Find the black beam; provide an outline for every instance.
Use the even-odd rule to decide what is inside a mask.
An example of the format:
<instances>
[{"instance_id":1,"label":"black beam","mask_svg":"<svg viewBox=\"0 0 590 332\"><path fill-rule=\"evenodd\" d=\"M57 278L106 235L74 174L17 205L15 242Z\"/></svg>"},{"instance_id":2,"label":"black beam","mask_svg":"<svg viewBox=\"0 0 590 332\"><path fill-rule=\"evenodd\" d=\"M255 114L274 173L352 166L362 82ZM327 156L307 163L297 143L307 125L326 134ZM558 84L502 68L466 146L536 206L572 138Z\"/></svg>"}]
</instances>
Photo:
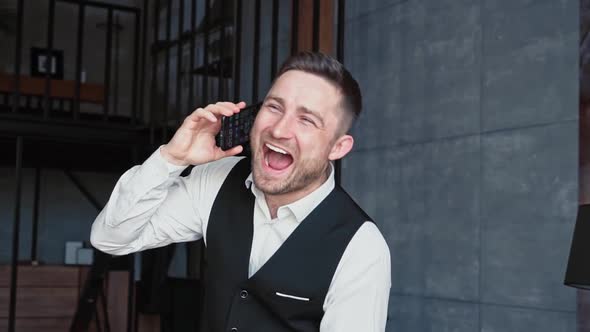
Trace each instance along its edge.
<instances>
[{"instance_id":1,"label":"black beam","mask_svg":"<svg viewBox=\"0 0 590 332\"><path fill-rule=\"evenodd\" d=\"M149 19L148 12L149 0L144 0L143 5L142 18L142 22L143 28L141 32L142 41L141 50L140 55L141 53L140 78L139 83L139 107L136 111L140 112L139 119L144 120L145 118L144 108L144 104L145 72L146 60L147 46L147 42L148 20ZM141 123L144 123L144 121L138 121ZM136 118L138 115L136 112Z\"/></svg>"},{"instance_id":2,"label":"black beam","mask_svg":"<svg viewBox=\"0 0 590 332\"><path fill-rule=\"evenodd\" d=\"M156 109L159 109L158 105L157 88L157 77L158 57L158 53L156 52L151 54L152 58L152 69L150 87L150 95L151 99L150 106L150 145L154 146L156 143L155 138L156 116ZM153 43L157 43L159 40L159 0L154 0L154 11L153 15L154 29ZM145 0L147 4L148 0Z\"/></svg>"},{"instance_id":3,"label":"black beam","mask_svg":"<svg viewBox=\"0 0 590 332\"><path fill-rule=\"evenodd\" d=\"M104 83L104 94L103 111L103 115L105 122L108 118L108 116L110 105L110 80L111 66L112 44L112 31L113 21L113 11L109 8L107 16L106 42L105 53Z\"/></svg>"},{"instance_id":4,"label":"black beam","mask_svg":"<svg viewBox=\"0 0 590 332\"><path fill-rule=\"evenodd\" d=\"M107 124L103 123L89 123L81 122L77 123L54 120L44 121L41 119L33 119L26 117L18 119L0 115L0 137L8 137L13 139L20 135L48 140L66 140L72 142L78 142L83 141L88 143L95 142L124 142L127 144L133 142L139 142L143 141L142 132L124 125L120 126L112 123Z\"/></svg>"},{"instance_id":5,"label":"black beam","mask_svg":"<svg viewBox=\"0 0 590 332\"><path fill-rule=\"evenodd\" d=\"M272 24L271 57L271 64L270 77L271 83L274 79L276 74L277 68L278 46L278 27L279 5L279 0L273 0L272 6Z\"/></svg>"},{"instance_id":6,"label":"black beam","mask_svg":"<svg viewBox=\"0 0 590 332\"><path fill-rule=\"evenodd\" d=\"M165 42L167 46L165 50L165 58L164 81L164 101L162 105L163 114L162 131L162 136L161 140L165 142L167 141L168 131L168 113L170 90L169 84L170 80L170 49L169 42L171 39L172 10L172 0L167 0L167 4L166 8L167 12L166 21L166 38Z\"/></svg>"},{"instance_id":7,"label":"black beam","mask_svg":"<svg viewBox=\"0 0 590 332\"><path fill-rule=\"evenodd\" d=\"M131 124L135 125L137 121L138 112L137 105L138 86L141 81L138 81L139 75L139 51L140 43L139 45L140 33L140 14L138 13L134 14L135 23L134 35L133 72L132 95L132 109Z\"/></svg>"},{"instance_id":8,"label":"black beam","mask_svg":"<svg viewBox=\"0 0 590 332\"><path fill-rule=\"evenodd\" d=\"M106 9L110 9L114 10L134 13L139 11L138 7L134 7L122 5L94 1L68 0L58 0L58 1L66 3L74 4L78 5L82 3L87 6L101 8Z\"/></svg>"},{"instance_id":9,"label":"black beam","mask_svg":"<svg viewBox=\"0 0 590 332\"><path fill-rule=\"evenodd\" d=\"M114 68L113 73L114 71L113 102L113 114L116 115L118 114L119 97L119 77L120 69L119 65L120 43L120 31L122 31L122 26L120 29L119 19L119 15L114 14L114 27L115 31L114 42L115 43L113 55L114 64ZM133 67L130 68L133 70Z\"/></svg>"},{"instance_id":10,"label":"black beam","mask_svg":"<svg viewBox=\"0 0 590 332\"><path fill-rule=\"evenodd\" d=\"M134 262L136 254L134 253L129 255L129 261L130 261L129 265L128 276L128 291L127 314L127 332L131 332L134 331L135 322L134 311L135 304L133 299L135 298L135 266Z\"/></svg>"},{"instance_id":11,"label":"black beam","mask_svg":"<svg viewBox=\"0 0 590 332\"><path fill-rule=\"evenodd\" d=\"M260 20L261 4L261 0L255 0L254 26L254 46L253 65L252 82L253 86L252 93L252 98L251 103L254 104L258 102L259 75L259 66L260 58L259 54L260 50Z\"/></svg>"},{"instance_id":12,"label":"black beam","mask_svg":"<svg viewBox=\"0 0 590 332\"><path fill-rule=\"evenodd\" d=\"M218 78L217 97L218 101L225 100L224 89L224 74L225 68L224 64L225 52L225 17L223 17L226 7L227 2L224 0L220 0L221 2L222 13L220 18L221 24L219 42L219 61L218 70L219 68Z\"/></svg>"},{"instance_id":13,"label":"black beam","mask_svg":"<svg viewBox=\"0 0 590 332\"><path fill-rule=\"evenodd\" d=\"M298 50L298 43L299 15L299 1L297 0L292 0L292 6L291 29L291 55L294 55Z\"/></svg>"},{"instance_id":14,"label":"black beam","mask_svg":"<svg viewBox=\"0 0 590 332\"><path fill-rule=\"evenodd\" d=\"M313 25L312 46L312 50L315 52L319 51L319 41L320 19L320 1L318 0L313 0Z\"/></svg>"},{"instance_id":15,"label":"black beam","mask_svg":"<svg viewBox=\"0 0 590 332\"><path fill-rule=\"evenodd\" d=\"M209 41L210 25L211 21L210 16L210 0L205 0L204 17L203 22L204 20L205 33L204 37L203 54L203 64L204 72L202 78L202 102L203 108L209 101L208 95L209 59Z\"/></svg>"},{"instance_id":16,"label":"black beam","mask_svg":"<svg viewBox=\"0 0 590 332\"><path fill-rule=\"evenodd\" d=\"M14 221L12 239L12 249L11 272L10 294L9 313L9 332L15 332L16 297L18 276L19 235L20 229L20 215L21 195L23 171L22 169L23 151L23 137L18 135L16 142L16 167L15 165L16 174L14 212Z\"/></svg>"},{"instance_id":17,"label":"black beam","mask_svg":"<svg viewBox=\"0 0 590 332\"><path fill-rule=\"evenodd\" d=\"M337 59L342 63L344 63L344 44L345 22L345 0L338 0L337 27Z\"/></svg>"},{"instance_id":18,"label":"black beam","mask_svg":"<svg viewBox=\"0 0 590 332\"><path fill-rule=\"evenodd\" d=\"M75 80L75 94L74 101L73 118L77 121L79 117L80 105L80 93L82 64L83 48L83 42L85 14L85 3L79 3L78 20L78 27L76 59ZM108 95L108 90L105 90L106 95Z\"/></svg>"},{"instance_id":19,"label":"black beam","mask_svg":"<svg viewBox=\"0 0 590 332\"><path fill-rule=\"evenodd\" d=\"M176 98L175 102L176 110L176 117L179 124L182 120L182 77L183 75L182 70L182 66L183 44L181 37L183 33L184 29L184 0L179 0L178 23L178 32L177 34L179 42L177 48L177 57L176 80Z\"/></svg>"},{"instance_id":20,"label":"black beam","mask_svg":"<svg viewBox=\"0 0 590 332\"><path fill-rule=\"evenodd\" d=\"M73 174L70 170L65 170L64 172L66 176L70 179L75 186L99 213L104 207L92 194L81 182L78 177Z\"/></svg>"},{"instance_id":21,"label":"black beam","mask_svg":"<svg viewBox=\"0 0 590 332\"><path fill-rule=\"evenodd\" d=\"M24 9L24 0L19 0L17 7L17 20L16 35L15 58L15 66L13 79L14 85L13 83L14 89L12 99L12 112L17 113L19 109L20 105L20 82L21 64L23 31Z\"/></svg>"},{"instance_id":22,"label":"black beam","mask_svg":"<svg viewBox=\"0 0 590 332\"><path fill-rule=\"evenodd\" d=\"M241 97L240 95L241 63L241 50L242 28L242 1L235 1L235 15L234 19L235 24L234 35L235 33L234 50L233 68L234 90L234 101L239 102Z\"/></svg>"},{"instance_id":23,"label":"black beam","mask_svg":"<svg viewBox=\"0 0 590 332\"><path fill-rule=\"evenodd\" d=\"M55 0L50 0L49 3L48 19L47 36L47 59L51 59L51 56L53 48L54 30L55 8ZM51 70L47 70L45 77L45 92L43 102L44 108L43 115L44 119L48 119L51 106L51 101L50 97L51 91ZM51 60L46 60L49 61L49 68L51 68Z\"/></svg>"},{"instance_id":24,"label":"black beam","mask_svg":"<svg viewBox=\"0 0 590 332\"><path fill-rule=\"evenodd\" d=\"M342 63L344 63L344 44L345 22L345 0L338 0L337 27L337 59ZM341 160L337 160L335 163L335 180L336 184L340 185L342 176L342 169Z\"/></svg>"},{"instance_id":25,"label":"black beam","mask_svg":"<svg viewBox=\"0 0 590 332\"><path fill-rule=\"evenodd\" d=\"M22 176L23 136L18 136L16 140L16 177L15 190L14 219L12 245L11 278L10 285L10 291L8 329L9 332L15 332L16 302L16 298L18 271L18 254L19 244L20 222L20 208L21 198ZM22 40L24 13L24 0L19 0L17 6L17 19L15 57L14 86L12 112L17 114L20 104L20 81Z\"/></svg>"},{"instance_id":26,"label":"black beam","mask_svg":"<svg viewBox=\"0 0 590 332\"><path fill-rule=\"evenodd\" d=\"M35 167L35 176L34 199L33 212L32 221L32 225L31 256L31 261L36 263L37 259L37 241L38 235L39 213L40 189L41 167Z\"/></svg>"},{"instance_id":27,"label":"black beam","mask_svg":"<svg viewBox=\"0 0 590 332\"><path fill-rule=\"evenodd\" d=\"M133 253L128 255L129 263L129 278L128 285L129 289L128 296L128 304L127 327L127 332L137 332L138 328L137 324L137 320L138 314L136 308L137 302L133 299L135 299L135 260L137 256ZM141 163L140 156L140 146L136 144L131 147L131 158L132 164L136 165Z\"/></svg>"},{"instance_id":28,"label":"black beam","mask_svg":"<svg viewBox=\"0 0 590 332\"><path fill-rule=\"evenodd\" d=\"M197 4L197 0L191 0L191 21L190 26L189 57L189 67L188 72L189 85L188 102L187 109L190 114L195 107L194 75L193 76L192 71L195 67L195 41L196 21L197 9L196 11Z\"/></svg>"},{"instance_id":29,"label":"black beam","mask_svg":"<svg viewBox=\"0 0 590 332\"><path fill-rule=\"evenodd\" d=\"M26 148L23 157L23 168L37 168L58 170L69 169L73 171L96 172L108 172L121 173L133 166L129 158L129 143L121 141L117 142L94 142L66 140L57 140L42 138L31 138L27 136L22 136L26 138ZM14 153L0 155L0 166L10 169L14 168ZM0 137L0 151L10 151L14 149L15 138ZM56 154L68 150L79 151L74 155L70 155L55 159ZM146 150L141 157L147 158L152 149L145 142L141 146L146 146ZM9 254L10 241L4 241L2 250ZM39 222L39 229L43 220L40 215ZM44 183L41 179L41 191ZM8 233L12 224L8 224ZM44 199L41 192L40 200ZM6 297L6 309L8 302ZM38 258L41 253L37 252Z\"/></svg>"}]
</instances>

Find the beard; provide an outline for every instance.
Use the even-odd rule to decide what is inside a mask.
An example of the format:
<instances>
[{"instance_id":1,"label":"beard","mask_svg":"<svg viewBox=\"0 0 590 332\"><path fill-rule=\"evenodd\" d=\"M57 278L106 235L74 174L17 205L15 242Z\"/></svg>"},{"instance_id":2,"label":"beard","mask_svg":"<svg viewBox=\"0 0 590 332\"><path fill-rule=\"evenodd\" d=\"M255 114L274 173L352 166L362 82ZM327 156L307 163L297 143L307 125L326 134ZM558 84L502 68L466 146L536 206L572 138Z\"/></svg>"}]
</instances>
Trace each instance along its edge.
<instances>
[{"instance_id":1,"label":"beard","mask_svg":"<svg viewBox=\"0 0 590 332\"><path fill-rule=\"evenodd\" d=\"M252 146L252 170L253 180L256 187L264 193L270 195L278 195L298 191L307 187L313 183L318 182L322 183L329 175L330 170L329 161L314 159L301 159L295 162L291 165L292 169L285 179L279 180L267 176L264 172L261 165L264 161L264 152L260 149L255 149Z\"/></svg>"}]
</instances>

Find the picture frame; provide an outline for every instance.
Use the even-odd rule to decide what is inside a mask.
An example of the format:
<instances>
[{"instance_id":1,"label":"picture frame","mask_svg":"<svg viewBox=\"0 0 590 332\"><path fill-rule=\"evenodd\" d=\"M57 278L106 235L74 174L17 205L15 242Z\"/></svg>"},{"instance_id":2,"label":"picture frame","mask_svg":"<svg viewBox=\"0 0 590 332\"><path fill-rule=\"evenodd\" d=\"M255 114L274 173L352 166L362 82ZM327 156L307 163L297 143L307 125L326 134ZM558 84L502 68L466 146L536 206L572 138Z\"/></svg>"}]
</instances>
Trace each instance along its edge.
<instances>
[{"instance_id":1,"label":"picture frame","mask_svg":"<svg viewBox=\"0 0 590 332\"><path fill-rule=\"evenodd\" d=\"M63 79L64 73L64 52L61 50L51 50L51 54L48 58L48 49L44 48L32 47L30 52L31 56L31 76L36 77L45 77L49 68L50 70L50 77L53 79Z\"/></svg>"}]
</instances>

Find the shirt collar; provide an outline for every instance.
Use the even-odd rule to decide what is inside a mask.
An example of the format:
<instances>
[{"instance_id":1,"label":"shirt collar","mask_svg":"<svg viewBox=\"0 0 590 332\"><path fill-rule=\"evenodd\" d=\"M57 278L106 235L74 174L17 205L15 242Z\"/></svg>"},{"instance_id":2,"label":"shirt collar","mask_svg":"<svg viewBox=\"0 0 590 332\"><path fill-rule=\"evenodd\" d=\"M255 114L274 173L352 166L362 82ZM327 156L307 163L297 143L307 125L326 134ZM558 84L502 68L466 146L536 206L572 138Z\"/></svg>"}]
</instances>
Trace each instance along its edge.
<instances>
[{"instance_id":1,"label":"shirt collar","mask_svg":"<svg viewBox=\"0 0 590 332\"><path fill-rule=\"evenodd\" d=\"M330 174L327 180L318 188L306 196L292 203L279 207L277 214L279 218L287 211L291 213L299 223L305 219L330 193L335 188L334 169L332 163L330 163ZM252 173L251 173L245 181L245 187L250 188L256 199L265 199L263 193L254 185Z\"/></svg>"}]
</instances>

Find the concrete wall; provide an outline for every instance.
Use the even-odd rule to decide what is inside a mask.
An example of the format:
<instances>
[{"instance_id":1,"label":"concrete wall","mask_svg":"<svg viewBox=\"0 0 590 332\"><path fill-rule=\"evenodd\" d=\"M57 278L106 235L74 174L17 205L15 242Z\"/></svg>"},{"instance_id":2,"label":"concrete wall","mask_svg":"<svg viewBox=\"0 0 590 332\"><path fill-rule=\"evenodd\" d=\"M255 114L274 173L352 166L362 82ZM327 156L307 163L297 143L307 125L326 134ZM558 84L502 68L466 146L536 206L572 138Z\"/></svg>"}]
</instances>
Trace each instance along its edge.
<instances>
[{"instance_id":1,"label":"concrete wall","mask_svg":"<svg viewBox=\"0 0 590 332\"><path fill-rule=\"evenodd\" d=\"M355 151L343 162L343 184L376 221L387 239L392 253L393 285L390 298L388 331L575 331L576 292L562 285L577 205L578 111L578 1L483 0L479 1L373 0L347 3L345 63L360 82L365 97L365 110L354 132L357 138Z\"/></svg>"}]
</instances>

